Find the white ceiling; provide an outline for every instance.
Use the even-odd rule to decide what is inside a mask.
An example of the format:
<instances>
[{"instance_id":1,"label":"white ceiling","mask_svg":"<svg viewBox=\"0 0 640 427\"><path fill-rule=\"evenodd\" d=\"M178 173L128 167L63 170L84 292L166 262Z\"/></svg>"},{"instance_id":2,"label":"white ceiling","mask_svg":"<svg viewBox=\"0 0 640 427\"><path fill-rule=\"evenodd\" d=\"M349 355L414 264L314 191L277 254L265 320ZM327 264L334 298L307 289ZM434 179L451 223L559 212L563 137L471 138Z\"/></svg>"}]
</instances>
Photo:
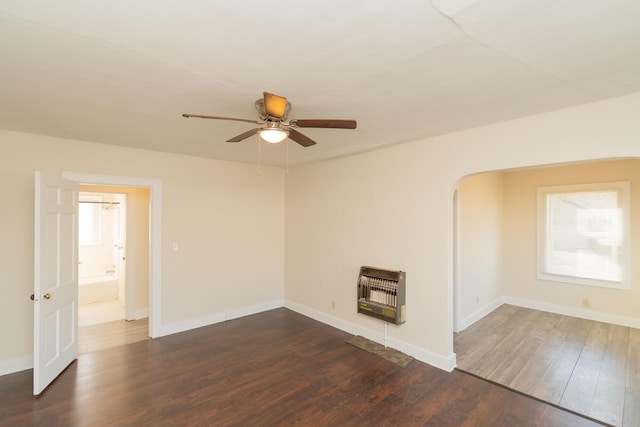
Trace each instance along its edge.
<instances>
[{"instance_id":1,"label":"white ceiling","mask_svg":"<svg viewBox=\"0 0 640 427\"><path fill-rule=\"evenodd\" d=\"M357 130L305 129L301 131L319 143L306 149L292 142L289 146L289 163L297 164L330 158L633 92L640 92L640 1L636 0L352 0L246 0L242 1L166 0L80 0L59 2L47 0L0 0L0 128L90 141L245 162L258 162L257 136L233 145L224 141L256 126L246 123L182 118L182 112L257 119L254 103L265 90L287 97L293 106L289 118L333 118L358 120ZM285 144L264 145L262 149L262 163L283 166L286 158Z\"/></svg>"}]
</instances>

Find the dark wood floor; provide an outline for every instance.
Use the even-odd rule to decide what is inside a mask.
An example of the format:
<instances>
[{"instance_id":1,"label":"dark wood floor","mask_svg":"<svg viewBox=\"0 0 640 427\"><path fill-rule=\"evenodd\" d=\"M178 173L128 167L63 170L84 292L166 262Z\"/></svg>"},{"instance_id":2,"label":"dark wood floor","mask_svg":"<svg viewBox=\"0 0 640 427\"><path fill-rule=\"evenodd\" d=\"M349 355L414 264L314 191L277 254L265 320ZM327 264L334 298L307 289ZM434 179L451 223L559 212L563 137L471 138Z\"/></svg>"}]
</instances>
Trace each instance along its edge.
<instances>
[{"instance_id":1,"label":"dark wood floor","mask_svg":"<svg viewBox=\"0 0 640 427\"><path fill-rule=\"evenodd\" d=\"M487 316L455 336L455 346L458 368L554 404L589 416L615 426L634 427L640 426L640 330L621 326L508 305L503 305Z\"/></svg>"},{"instance_id":2,"label":"dark wood floor","mask_svg":"<svg viewBox=\"0 0 640 427\"><path fill-rule=\"evenodd\" d=\"M0 426L271 426L290 425L315 426L592 426L596 423L458 371L448 373L414 360L405 368L345 343L351 335L285 309L271 311L153 340L149 340L81 355L38 399L32 396L32 371L25 371L0 377Z\"/></svg>"}]
</instances>

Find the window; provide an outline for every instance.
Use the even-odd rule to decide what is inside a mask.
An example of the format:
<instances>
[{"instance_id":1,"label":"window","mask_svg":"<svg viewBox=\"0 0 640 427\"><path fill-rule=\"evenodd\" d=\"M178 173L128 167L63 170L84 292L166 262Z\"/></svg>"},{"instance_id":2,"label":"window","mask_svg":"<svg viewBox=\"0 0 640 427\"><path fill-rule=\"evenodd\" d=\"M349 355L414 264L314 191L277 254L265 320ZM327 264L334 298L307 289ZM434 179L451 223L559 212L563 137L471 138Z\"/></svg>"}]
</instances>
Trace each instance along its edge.
<instances>
[{"instance_id":1,"label":"window","mask_svg":"<svg viewBox=\"0 0 640 427\"><path fill-rule=\"evenodd\" d=\"M538 188L538 278L560 282L625 289L630 289L630 182L613 182L608 183L545 187Z\"/></svg>"},{"instance_id":2,"label":"window","mask_svg":"<svg viewBox=\"0 0 640 427\"><path fill-rule=\"evenodd\" d=\"M79 245L84 246L100 245L102 241L102 210L101 208L102 196L86 195L82 195L79 205L78 219L79 229L78 233L79 241Z\"/></svg>"}]
</instances>

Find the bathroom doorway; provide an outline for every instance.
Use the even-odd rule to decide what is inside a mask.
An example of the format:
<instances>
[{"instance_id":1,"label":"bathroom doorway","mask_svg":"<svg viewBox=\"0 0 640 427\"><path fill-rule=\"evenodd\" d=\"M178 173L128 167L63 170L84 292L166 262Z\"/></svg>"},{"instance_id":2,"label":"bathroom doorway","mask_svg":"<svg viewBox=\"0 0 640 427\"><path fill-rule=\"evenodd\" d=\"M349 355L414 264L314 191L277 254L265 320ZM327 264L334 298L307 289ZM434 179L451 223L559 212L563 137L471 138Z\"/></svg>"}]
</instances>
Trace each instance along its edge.
<instances>
[{"instance_id":1,"label":"bathroom doorway","mask_svg":"<svg viewBox=\"0 0 640 427\"><path fill-rule=\"evenodd\" d=\"M126 274L124 274L126 255L126 194L80 191L79 196L79 205L78 260L79 306L78 323L80 327L106 322L126 319Z\"/></svg>"},{"instance_id":2,"label":"bathroom doorway","mask_svg":"<svg viewBox=\"0 0 640 427\"><path fill-rule=\"evenodd\" d=\"M86 353L143 340L149 338L149 293L150 267L149 226L150 192L148 188L87 185L79 185L78 278L78 298L79 353Z\"/></svg>"}]
</instances>

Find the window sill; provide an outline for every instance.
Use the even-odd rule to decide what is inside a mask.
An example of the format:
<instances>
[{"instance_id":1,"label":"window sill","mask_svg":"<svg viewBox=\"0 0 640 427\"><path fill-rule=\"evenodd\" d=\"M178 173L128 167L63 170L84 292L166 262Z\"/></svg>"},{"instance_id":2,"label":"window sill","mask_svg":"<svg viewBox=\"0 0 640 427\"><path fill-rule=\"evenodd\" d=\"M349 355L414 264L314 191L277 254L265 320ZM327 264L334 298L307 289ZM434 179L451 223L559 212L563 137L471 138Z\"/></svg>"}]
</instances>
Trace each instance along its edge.
<instances>
[{"instance_id":1,"label":"window sill","mask_svg":"<svg viewBox=\"0 0 640 427\"><path fill-rule=\"evenodd\" d=\"M574 284L595 287L630 291L631 287L629 281L618 282L578 277L538 272L537 279L567 284Z\"/></svg>"}]
</instances>

